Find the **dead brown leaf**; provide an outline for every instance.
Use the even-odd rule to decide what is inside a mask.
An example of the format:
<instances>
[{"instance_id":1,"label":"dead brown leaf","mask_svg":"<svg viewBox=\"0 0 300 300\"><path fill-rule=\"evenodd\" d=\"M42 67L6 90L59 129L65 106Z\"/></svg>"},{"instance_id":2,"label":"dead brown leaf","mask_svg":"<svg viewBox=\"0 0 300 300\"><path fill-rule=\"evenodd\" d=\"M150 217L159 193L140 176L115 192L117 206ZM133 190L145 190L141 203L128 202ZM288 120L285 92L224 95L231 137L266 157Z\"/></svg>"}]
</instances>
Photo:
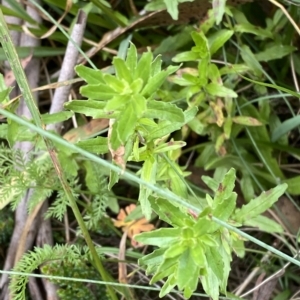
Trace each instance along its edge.
<instances>
[{"instance_id":1,"label":"dead brown leaf","mask_svg":"<svg viewBox=\"0 0 300 300\"><path fill-rule=\"evenodd\" d=\"M72 143L75 143L81 140L83 140L93 135L102 130L108 126L109 120L107 119L94 119L92 120L86 124L72 129L66 133L64 134L63 138L68 141Z\"/></svg>"},{"instance_id":2,"label":"dead brown leaf","mask_svg":"<svg viewBox=\"0 0 300 300\"><path fill-rule=\"evenodd\" d=\"M125 220L128 215L136 208L136 204L130 204L129 206L125 207L125 210L121 209L119 214L118 214L117 218L118 219L113 221L115 226L122 229L123 232L127 232L127 236L131 239L131 243L133 247L137 248L143 246L143 245L137 242L133 239L134 235L144 232L150 231L154 229L154 225L149 223L145 218L142 218L137 220L133 220L126 222Z\"/></svg>"}]
</instances>

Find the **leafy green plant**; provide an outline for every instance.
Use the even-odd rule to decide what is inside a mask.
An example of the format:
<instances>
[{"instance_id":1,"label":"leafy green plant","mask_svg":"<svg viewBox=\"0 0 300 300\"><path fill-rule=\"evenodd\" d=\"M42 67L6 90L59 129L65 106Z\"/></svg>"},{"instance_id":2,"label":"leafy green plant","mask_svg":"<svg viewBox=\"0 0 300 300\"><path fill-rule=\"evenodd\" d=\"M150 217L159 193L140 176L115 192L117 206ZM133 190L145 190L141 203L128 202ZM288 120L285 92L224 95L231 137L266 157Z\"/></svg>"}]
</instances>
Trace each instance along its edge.
<instances>
[{"instance_id":1,"label":"leafy green plant","mask_svg":"<svg viewBox=\"0 0 300 300\"><path fill-rule=\"evenodd\" d=\"M184 296L189 298L196 289L199 278L206 293L215 300L219 298L219 292L226 294L227 282L230 270L230 264L232 260L232 251L242 258L245 254L244 241L240 236L233 232L212 221L212 216L239 228L244 225L257 227L262 230L269 232L283 232L281 226L261 214L273 205L284 192L287 186L286 184L279 185L273 189L263 193L259 196L240 208L236 208L236 202L237 194L233 191L235 182L235 172L232 168L224 177L221 183L209 178L204 178L209 187L214 191L214 199L207 194L205 203L199 214L181 207L180 209L165 199L154 197L150 198L152 206L160 219L171 225L171 228L163 228L134 236L136 240L147 245L158 246L156 250L140 259L138 263L146 267L147 274L153 274L151 284L166 277L168 278L160 292L161 297L167 294L177 285L179 289L184 291Z\"/></svg>"},{"instance_id":2,"label":"leafy green plant","mask_svg":"<svg viewBox=\"0 0 300 300\"><path fill-rule=\"evenodd\" d=\"M172 162L176 161L179 154L178 150L186 144L182 141L167 141L169 135L193 119L197 111L195 107L184 111L172 103L156 100L156 93L170 74L174 73L180 67L170 66L165 70L161 69L162 60L158 56L153 61L153 54L149 52L143 53L138 61L136 47L132 44L129 49L126 60L118 57L114 57L113 64L115 71L115 76L82 66L76 67L76 71L88 84L80 89L81 94L89 99L85 100L74 100L66 104L65 107L75 112L81 113L94 118L111 118L108 138L100 137L86 141L79 142L78 146L96 153L107 153L109 148L114 161L124 169L127 161L143 162L142 168L138 171L142 179L150 183L169 181L169 186L181 196L187 196L186 186L182 184L178 185L178 176L171 176L175 169L181 176L186 175L176 163L172 166L164 159L162 154L167 154ZM139 197L143 213L149 219L151 215L151 207L148 199L152 192L147 188L141 185ZM118 179L118 174L112 173L110 177L110 188Z\"/></svg>"},{"instance_id":3,"label":"leafy green plant","mask_svg":"<svg viewBox=\"0 0 300 300\"><path fill-rule=\"evenodd\" d=\"M259 192L282 182L289 183L288 192L299 194L299 177L289 178L282 172L276 155L283 150L298 158L300 151L288 145L288 132L300 123L297 117L281 124L279 118L272 113L271 105L265 100L249 101L247 92L239 98L237 90L246 73L255 93L263 96L269 88L276 88L298 97L296 93L275 85L261 83L266 79L270 80L261 62L268 62L273 72L277 70L271 61L284 58L296 49L290 45L291 39L277 33L287 24L279 10L267 21L265 28L251 24L240 10L225 8L224 1L213 1L214 10L196 32L191 26L161 42L168 51L170 40L177 41L175 49L181 51L172 59L178 66L162 67L166 61L160 56L154 57L150 50L140 55L132 43L124 60L122 55L113 59L113 67L104 72L79 65L75 72L88 83L79 90L86 100L74 100L64 106L70 110L52 115L46 114L41 116L41 123L31 101L31 109L35 112L33 121L39 126L67 120L79 113L92 118L106 118L110 120L108 135L79 141L75 144L82 149L66 144L37 130L40 134L54 141L49 150L57 149L59 163L64 166L62 173L66 180L58 180L46 149L41 138L28 123L10 118L7 124L0 125L0 134L11 146L20 141L32 141L36 147L36 154L44 153L37 159L24 160L23 155L3 146L0 150L1 205L11 204L14 209L27 188L34 188L34 193L29 203L30 210L41 200L54 194L55 199L45 215L61 220L68 211L70 199L83 207L85 214L78 232L89 237L87 231L82 231L82 224L90 230L97 231L100 223L106 221L106 210L109 206L116 214L119 209L116 198L111 190L121 177L132 180L139 184L139 201L143 212L149 220L154 216L153 211L171 227L136 236L137 241L159 248L139 260L140 264L146 267L148 274L154 274L151 283L167 278L159 296L164 296L177 285L186 297L190 297L200 281L206 293L214 299L221 293L226 294L228 277L233 252L242 258L245 253L244 240L239 233L230 230L217 222L219 220L237 228L244 226L256 227L266 232L282 232L282 228L275 222L261 215L267 209L271 206L286 189L286 184L282 184L258 197ZM97 260L80 247L58 246L51 248L47 246L25 255L17 266L16 271L32 272L39 267L47 274L80 277L98 276L85 263L97 264ZM189 173L178 162L190 131L210 141L195 146L199 154L194 164L215 171L214 178L202 177L214 194L214 198L208 195L205 199L197 198L184 179ZM111 9L109 2L105 0L87 4L84 9L90 11L89 18L92 25L112 29L117 24L123 26L129 22L124 15ZM77 297L91 297L90 291L82 284L67 284L57 281L61 286L59 297L66 299ZM166 8L175 20L178 15L178 3L193 2L189 0L154 0L144 8L151 10ZM28 277L24 276L12 276L12 290L22 299ZM17 104L9 105L8 95L11 89L6 89L1 76L0 81L0 99L4 109L14 112ZM241 189L247 204L240 208L236 208L236 195L233 191L236 173L231 167L237 170ZM79 151L83 149L98 155L110 153L114 164L122 167L119 171L108 163ZM34 55L41 55L41 51L48 51L48 56L64 52L60 49L50 50L43 47L34 51ZM139 168L136 176L126 171L130 161ZM215 28L214 24L219 22L226 12L226 29ZM51 0L46 2L54 9L64 8L63 3ZM71 10L72 14L87 3L76 0ZM138 31L133 33L133 40L141 44L145 42ZM94 161L111 170L108 184L106 171L94 165ZM61 33L54 33L50 39L66 42ZM22 14L29 22L34 23L19 5L18 14ZM250 48L244 41L253 35L254 41ZM45 28L33 30L39 37L45 32ZM70 190L69 199L61 187L61 183ZM99 55L110 59L110 53ZM91 37L93 27L89 27L88 33ZM260 51L254 54L255 45ZM190 41L195 45L188 49ZM89 160L82 159L82 155L87 156ZM222 57L222 61L212 59ZM86 202L81 201L80 193ZM76 219L82 220L77 213ZM29 49L17 49L25 52ZM229 170L224 178L219 180Z\"/></svg>"},{"instance_id":4,"label":"leafy green plant","mask_svg":"<svg viewBox=\"0 0 300 300\"><path fill-rule=\"evenodd\" d=\"M35 248L35 251L32 251L23 256L14 269L16 271L23 272L28 274L36 269L43 263L54 260L61 260L65 262L65 263L80 264L81 258L83 258L81 249L80 249L74 245L70 246L58 246L58 245L53 248L48 245L45 245L44 248ZM25 292L26 284L28 281L28 276L23 275L19 276L13 276L11 282L10 286L14 299L25 299ZM87 252L87 249L84 250Z\"/></svg>"}]
</instances>

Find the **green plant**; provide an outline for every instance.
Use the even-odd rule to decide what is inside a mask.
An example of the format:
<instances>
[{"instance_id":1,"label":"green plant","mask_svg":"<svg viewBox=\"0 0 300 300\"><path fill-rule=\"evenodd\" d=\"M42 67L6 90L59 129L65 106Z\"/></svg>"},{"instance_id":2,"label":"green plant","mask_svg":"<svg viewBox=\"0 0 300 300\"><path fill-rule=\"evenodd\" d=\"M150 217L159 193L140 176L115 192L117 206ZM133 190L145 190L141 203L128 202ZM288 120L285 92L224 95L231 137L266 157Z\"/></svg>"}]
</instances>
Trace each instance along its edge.
<instances>
[{"instance_id":1,"label":"green plant","mask_svg":"<svg viewBox=\"0 0 300 300\"><path fill-rule=\"evenodd\" d=\"M299 195L298 176L290 178L281 169L279 161L286 158L285 152L299 158L299 150L289 145L288 133L300 123L297 117L282 123L266 99L249 100L248 96L253 92L263 97L271 87L298 97L297 93L274 84L261 63L266 61L273 72L277 71L271 60L283 59L294 51L290 34L277 34L287 24L280 10L267 20L265 28L251 24L240 10L225 8L225 1L213 1L214 10L197 30L188 26L179 32L171 28L166 31L170 37L156 36L155 43L163 42L153 51L158 54L162 48L169 50L172 41L177 52L172 61L181 65L167 67L168 60L160 56L154 57L150 50L140 55L133 42L125 52L130 36L122 41L118 55L112 59L113 67L102 71L77 65L76 73L88 83L79 90L87 100L74 100L64 106L70 110L51 115L39 115L31 100L29 89L25 88L25 97L35 118L30 123L14 118L8 113L8 124L1 124L0 134L11 146L20 141L31 141L36 146L33 155L28 158L6 146L0 148L1 207L10 203L14 210L20 199L29 188L35 189L29 204L30 211L43 199L52 195L53 201L45 216L62 220L71 204L79 224L77 233L85 236L91 250L79 247L59 246L39 248L25 255L14 270L32 272L38 267L47 274L78 277L99 276L90 269L96 265L105 280L110 280L93 250L87 229L99 232L103 229L102 224L111 224L106 209L111 208L116 214L120 208L112 189L121 177L138 183L141 209L148 219L153 219L155 213L171 227L136 236L137 241L157 247L152 253L139 259L140 264L146 267L148 274L154 274L151 283L167 278L160 295L167 295L176 285L189 298L196 289L199 278L206 293L216 300L220 292L226 294L232 251L242 258L245 253L243 232L235 229L245 225L255 227L270 233L282 231L280 225L260 215L273 204L286 188L286 183L256 197L261 191L283 182L289 183L288 192ZM78 113L88 117L109 119L108 136L86 137L74 146L42 130L44 125L68 120L73 117L80 119ZM214 179L202 177L215 196L198 197L184 179L189 173L182 164L185 160L184 154L192 149L182 150L189 142L194 133L205 138L193 147L197 156L195 165L214 170ZM107 0L87 4L78 0L72 7L71 15L82 6L88 11L91 24L87 31L94 41L100 38L93 34L94 25L112 29L117 24L130 24L124 15L110 8ZM64 284L59 279L61 298L90 296L89 290L82 284ZM190 0L159 1L150 2L145 8L157 10L164 6L176 20L178 12L177 5ZM22 300L28 275L13 275L12 290ZM15 112L16 101L11 106L7 96L11 89L7 89L1 76L0 81L0 100L6 111ZM235 167L246 205L236 209L236 195L233 191L236 173L231 167ZM148 45L148 40L135 31L132 40L139 46ZM244 83L243 79L250 81L252 86L251 92L236 92ZM102 155L111 154L113 165L90 154ZM226 29L215 28L214 24L219 23L225 12ZM55 33L49 39L67 43L61 33ZM50 0L49 7L63 8L63 4L55 0ZM102 52L100 57L108 62L112 55ZM32 31L41 36L46 29L40 28ZM63 53L62 49L48 50L50 54ZM18 14L22 14L30 22L24 10L18 7ZM125 289L114 288L129 299ZM137 169L136 175L132 174L131 161ZM82 219L76 205L85 213ZM30 127L34 121L40 128ZM111 297L116 298L114 291L110 289ZM2 41L7 42L6 36L2 34ZM25 77L18 78L24 85ZM93 163L98 163L106 169L100 168ZM110 168L109 183L106 177ZM263 83L267 78L272 84ZM51 162L52 155L58 159ZM191 42L196 44L189 50ZM35 49L35 55L42 49ZM23 73L16 68L16 74ZM259 241L248 239L260 245ZM79 269L87 272L77 273Z\"/></svg>"},{"instance_id":2,"label":"green plant","mask_svg":"<svg viewBox=\"0 0 300 300\"><path fill-rule=\"evenodd\" d=\"M176 71L180 67L170 66L165 71L161 69L162 60L158 56L154 60L151 51L143 53L138 61L136 47L132 44L129 49L126 60L118 57L114 57L113 64L116 75L106 74L99 70L95 70L82 66L77 66L76 71L88 84L80 89L81 94L87 97L87 100L75 100L68 103L64 106L75 112L81 113L94 118L110 118L110 126L108 138L99 137L85 141L80 141L76 145L95 153L107 153L109 148L114 162L125 169L127 161L141 162L142 166L138 173L141 179L154 184L159 182L163 185L167 185L180 196L187 197L186 187L179 177L186 175L176 162L179 155L179 151L186 143L182 141L168 141L170 134L179 129L193 119L197 111L195 107L184 111L172 103L156 100L156 92L163 84L169 75ZM148 219L151 217L151 207L148 199L152 192L147 187L140 186L139 200L143 212ZM112 172L110 178L110 189L118 180L119 174ZM167 154L172 163L171 164L164 158L163 154Z\"/></svg>"},{"instance_id":3,"label":"green plant","mask_svg":"<svg viewBox=\"0 0 300 300\"><path fill-rule=\"evenodd\" d=\"M215 194L213 198L207 195L199 214L183 207L179 208L165 199L152 197L151 203L154 210L161 219L172 226L171 228L163 228L149 232L136 235L135 238L138 242L159 247L155 251L138 260L140 264L147 267L147 274L153 274L151 284L166 277L168 278L160 293L161 297L167 294L177 285L179 289L184 291L184 297L189 298L196 289L199 278L206 293L215 300L219 298L219 291L226 294L227 282L230 270L230 264L232 260L232 252L235 252L238 256L243 257L245 253L244 246L244 241L240 236L216 223L211 219L215 217L236 227L240 227L244 225L257 227L261 230L268 232L283 232L281 226L261 214L273 205L284 192L287 186L283 184L273 189L263 193L259 196L240 208L236 208L236 202L237 194L233 191L235 183L235 172L232 168L224 177L221 183L206 176L205 181Z\"/></svg>"}]
</instances>

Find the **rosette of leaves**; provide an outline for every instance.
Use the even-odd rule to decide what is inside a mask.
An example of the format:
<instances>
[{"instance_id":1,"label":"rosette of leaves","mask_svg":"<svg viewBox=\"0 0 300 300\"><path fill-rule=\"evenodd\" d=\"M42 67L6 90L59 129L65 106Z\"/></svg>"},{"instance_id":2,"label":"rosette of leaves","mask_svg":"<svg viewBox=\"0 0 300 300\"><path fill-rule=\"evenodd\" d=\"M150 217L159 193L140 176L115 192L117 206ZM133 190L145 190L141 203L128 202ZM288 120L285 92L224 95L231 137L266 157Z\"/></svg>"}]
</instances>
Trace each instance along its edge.
<instances>
[{"instance_id":1,"label":"rosette of leaves","mask_svg":"<svg viewBox=\"0 0 300 300\"><path fill-rule=\"evenodd\" d=\"M104 118L113 119L110 126L108 137L99 137L78 143L79 146L98 154L110 152L118 156L119 164L124 168L128 159L144 163L139 173L142 179L151 183L156 183L158 159L163 153L169 153L184 146L184 142L179 141L167 142L168 136L173 132L182 128L184 124L192 120L197 112L197 107L185 111L170 102L166 102L158 97L157 92L166 80L168 76L178 70L179 66L170 66L162 71L162 61L160 57L153 58L153 54L149 51L142 54L139 60L135 45L131 44L125 60L119 57L113 58L114 75L98 70L91 69L81 65L76 67L77 74L86 81L87 85L81 87L80 92L88 100L75 100L66 104L67 108L76 112L84 114L93 118ZM148 197L152 194L151 190L141 186L139 199L144 213L149 220L151 214L151 208ZM116 174L112 174L110 180L110 188L118 179Z\"/></svg>"},{"instance_id":2,"label":"rosette of leaves","mask_svg":"<svg viewBox=\"0 0 300 300\"><path fill-rule=\"evenodd\" d=\"M205 292L213 299L219 299L219 292L226 294L226 290L232 256L233 251L240 257L244 257L244 240L237 234L232 232L213 221L212 216L237 227L245 225L256 227L267 232L282 232L282 228L276 222L261 215L266 210L271 207L284 192L287 185L283 184L263 193L259 196L240 208L236 209L236 201L237 195L234 191L235 172L232 168L224 177L221 183L207 177L202 178L215 193L214 199L207 194L206 199L206 207L198 212L180 209L164 199L151 198L152 207L161 219L172 226L171 228L163 228L134 236L135 240L141 243L159 247L151 253L139 259L139 264L146 267L147 274L153 274L151 284L168 277L160 293L160 298L167 294L177 285L180 291L184 290L184 297L189 298L196 289L200 281Z\"/></svg>"}]
</instances>

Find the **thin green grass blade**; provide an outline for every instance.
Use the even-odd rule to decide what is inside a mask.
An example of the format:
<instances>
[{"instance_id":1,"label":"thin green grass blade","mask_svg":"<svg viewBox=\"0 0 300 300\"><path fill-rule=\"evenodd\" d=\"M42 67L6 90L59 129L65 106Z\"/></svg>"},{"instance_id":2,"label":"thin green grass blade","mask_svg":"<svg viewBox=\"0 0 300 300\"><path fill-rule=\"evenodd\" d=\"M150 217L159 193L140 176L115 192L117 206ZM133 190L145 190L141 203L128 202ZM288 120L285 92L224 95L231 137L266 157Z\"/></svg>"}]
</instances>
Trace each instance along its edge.
<instances>
[{"instance_id":1,"label":"thin green grass blade","mask_svg":"<svg viewBox=\"0 0 300 300\"><path fill-rule=\"evenodd\" d=\"M276 142L280 137L289 132L293 129L298 127L300 124L300 115L299 115L285 121L275 129L273 133L271 138L272 142Z\"/></svg>"},{"instance_id":2,"label":"thin green grass blade","mask_svg":"<svg viewBox=\"0 0 300 300\"><path fill-rule=\"evenodd\" d=\"M62 55L65 53L65 48L60 48L46 47L40 46L42 47L34 47L34 49L31 47L17 47L15 48L17 53L20 58L25 58L32 54L33 57L42 57L42 58L55 56ZM4 49L0 49L0 60L2 61L6 59L6 55Z\"/></svg>"},{"instance_id":3,"label":"thin green grass blade","mask_svg":"<svg viewBox=\"0 0 300 300\"><path fill-rule=\"evenodd\" d=\"M37 22L30 17L27 13L25 9L21 6L19 2L15 0L6 0L6 2L10 5L11 9L8 8L8 10L13 12L15 15L16 16L25 21L26 21L31 24L37 24ZM1 9L5 7L1 5ZM2 12L5 14L5 11L7 8Z\"/></svg>"}]
</instances>

